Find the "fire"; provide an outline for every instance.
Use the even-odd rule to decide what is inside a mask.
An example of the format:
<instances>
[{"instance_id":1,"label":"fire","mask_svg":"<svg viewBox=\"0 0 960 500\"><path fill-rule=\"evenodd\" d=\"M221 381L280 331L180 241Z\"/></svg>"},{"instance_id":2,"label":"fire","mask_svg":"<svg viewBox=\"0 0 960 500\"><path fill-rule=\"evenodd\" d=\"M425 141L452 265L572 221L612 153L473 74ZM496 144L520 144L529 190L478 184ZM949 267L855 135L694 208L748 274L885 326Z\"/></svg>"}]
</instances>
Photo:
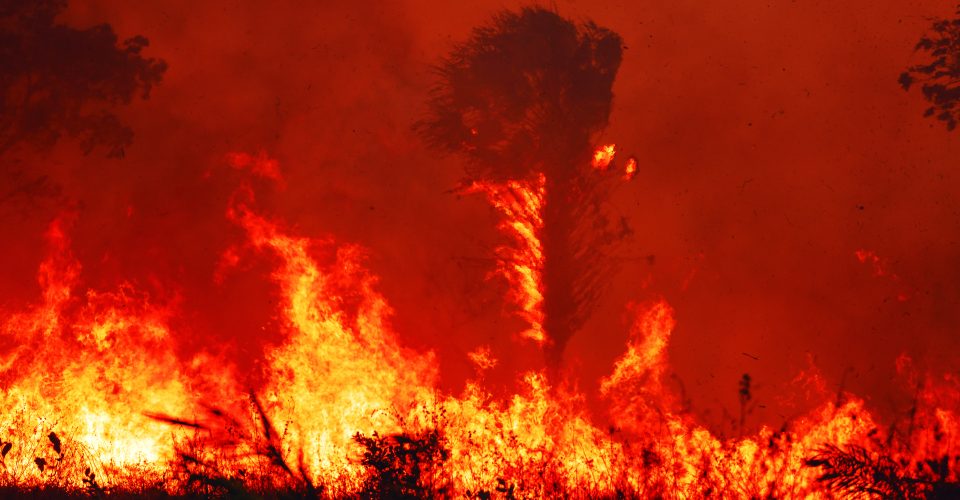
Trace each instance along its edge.
<instances>
[{"instance_id":1,"label":"fire","mask_svg":"<svg viewBox=\"0 0 960 500\"><path fill-rule=\"evenodd\" d=\"M287 341L266 354L268 383L261 391L265 395L266 409L275 420L289 422L286 453L304 453L306 471L317 479L356 480L360 467L350 460L355 447L353 436L358 433L394 433L400 430L398 418L389 409L429 402L432 396L428 388L433 385L434 369L430 355L421 356L401 348L389 326L390 307L375 290L375 279L361 267L361 249L286 235L278 225L254 213L242 202L235 202L227 216L246 230L251 244L255 249L272 253L281 261L273 277L280 289ZM322 266L314 256L315 251L329 262Z\"/></svg>"},{"instance_id":2,"label":"fire","mask_svg":"<svg viewBox=\"0 0 960 500\"><path fill-rule=\"evenodd\" d=\"M492 354L489 346L482 346L468 353L468 357L474 364L480 372L491 369L497 365L497 359Z\"/></svg>"},{"instance_id":3,"label":"fire","mask_svg":"<svg viewBox=\"0 0 960 500\"><path fill-rule=\"evenodd\" d=\"M243 231L245 240L225 249L214 280L239 269L240 259L265 259L271 263L281 341L267 348L261 367L263 383L245 396L230 365L205 353L183 360L175 354L177 304L160 304L128 282L109 290L84 289L82 267L71 254L67 218L54 220L47 234L48 255L37 273L42 292L35 305L22 312L4 313L0 327L5 346L0 368L4 389L0 448L2 484L23 487L43 485L72 489L110 488L135 491L146 479L172 493L193 491L214 492L235 484L260 492L286 488L326 495L508 496L781 497L828 496L864 485L889 496L918 497L958 483L960 381L954 373L938 377L917 371L906 356L897 361L903 377L918 388L909 429L883 425L872 416L865 402L852 395L823 395L819 408L776 429L764 427L752 434L716 435L687 413L668 385L670 337L680 317L665 300L631 305L628 344L600 385L600 395L610 408L607 420L588 413L584 394L537 371L522 374L512 397L496 398L483 384L484 374L498 364L488 345L465 354L478 372L459 395L440 391L436 355L405 348L391 323L391 307L378 290L378 278L364 268L365 251L358 246L301 235L257 209L251 187L238 189L227 209L227 219ZM521 337L543 343L540 229L545 182L542 176L526 181L473 184L468 190L483 193L504 218L500 227L511 242L497 249L498 273L511 283L511 298L528 325ZM749 378L740 393L749 399ZM257 174L282 179L268 171Z\"/></svg>"},{"instance_id":4,"label":"fire","mask_svg":"<svg viewBox=\"0 0 960 500\"><path fill-rule=\"evenodd\" d=\"M540 241L540 233L543 227L542 210L545 194L545 177L541 173L529 181L509 181L502 185L488 182L475 182L466 188L466 192L482 192L503 217L499 227L512 241L512 245L503 245L496 249L498 260L497 272L510 283L510 298L519 309L521 317L527 322L528 328L521 332L520 337L542 344L546 341L543 325L542 265L544 257Z\"/></svg>"},{"instance_id":5,"label":"fire","mask_svg":"<svg viewBox=\"0 0 960 500\"><path fill-rule=\"evenodd\" d=\"M602 170L606 170L613 160L616 154L616 144L607 144L596 149L593 155L592 161L592 165L595 169Z\"/></svg>"},{"instance_id":6,"label":"fire","mask_svg":"<svg viewBox=\"0 0 960 500\"><path fill-rule=\"evenodd\" d=\"M624 180L628 181L633 179L637 172L638 167L636 157L631 156L628 160L624 168L624 174L623 176Z\"/></svg>"},{"instance_id":7,"label":"fire","mask_svg":"<svg viewBox=\"0 0 960 500\"><path fill-rule=\"evenodd\" d=\"M594 151L591 162L593 168L600 171L606 171L614 161L617 153L617 149L616 144L607 144L599 147ZM636 175L638 166L636 157L630 156L624 166L622 179L629 182Z\"/></svg>"},{"instance_id":8,"label":"fire","mask_svg":"<svg viewBox=\"0 0 960 500\"><path fill-rule=\"evenodd\" d=\"M63 217L52 222L46 236L49 254L39 267L38 280L42 289L42 299L31 309L4 317L0 329L4 340L17 346L3 354L0 375L4 385L2 418L3 464L8 482L29 485L50 483L65 484L84 467L96 467L99 472L116 475L135 467L148 477L163 475L163 462L172 458L170 429L143 416L144 410L188 415L195 408L197 376L173 355L172 337L168 326L173 310L153 304L148 296L123 283L112 291L79 290L81 267L72 257ZM87 457L96 457L95 465Z\"/></svg>"}]
</instances>

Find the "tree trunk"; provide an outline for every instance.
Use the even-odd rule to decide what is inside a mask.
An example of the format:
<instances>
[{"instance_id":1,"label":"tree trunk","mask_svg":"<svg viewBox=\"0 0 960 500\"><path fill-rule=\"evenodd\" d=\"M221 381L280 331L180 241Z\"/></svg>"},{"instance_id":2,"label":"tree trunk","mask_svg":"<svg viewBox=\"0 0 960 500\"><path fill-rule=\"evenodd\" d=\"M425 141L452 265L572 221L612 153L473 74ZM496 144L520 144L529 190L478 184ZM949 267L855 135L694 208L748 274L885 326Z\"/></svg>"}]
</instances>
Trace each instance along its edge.
<instances>
[{"instance_id":1,"label":"tree trunk","mask_svg":"<svg viewBox=\"0 0 960 500\"><path fill-rule=\"evenodd\" d=\"M553 168L546 177L545 196L542 214L543 224L540 236L544 260L542 272L544 325L547 339L544 348L547 366L552 371L558 370L566 345L578 327L576 320L578 308L575 291L577 269L574 243L571 239L577 223L574 208L578 202L575 187L577 170L573 165L566 168Z\"/></svg>"}]
</instances>

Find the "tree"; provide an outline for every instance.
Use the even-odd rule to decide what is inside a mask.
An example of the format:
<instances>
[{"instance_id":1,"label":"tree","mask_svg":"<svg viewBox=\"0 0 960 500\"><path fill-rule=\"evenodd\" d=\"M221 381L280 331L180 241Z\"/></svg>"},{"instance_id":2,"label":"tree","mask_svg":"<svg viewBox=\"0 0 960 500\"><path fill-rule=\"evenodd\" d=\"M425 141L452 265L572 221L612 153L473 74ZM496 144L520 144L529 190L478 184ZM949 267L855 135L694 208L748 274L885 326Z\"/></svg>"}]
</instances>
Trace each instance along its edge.
<instances>
[{"instance_id":1,"label":"tree","mask_svg":"<svg viewBox=\"0 0 960 500\"><path fill-rule=\"evenodd\" d=\"M545 192L542 208L542 228L538 235L543 254L542 275L545 346L548 363L557 367L568 340L583 324L596 301L604 265L601 252L611 236L600 203L604 199L602 179L590 165L595 135L607 125L613 96L612 86L622 58L621 36L590 21L577 25L549 10L535 7L497 14L490 24L476 28L466 43L458 44L437 68L438 81L428 102L429 116L416 125L429 144L442 151L462 154L467 160L467 174L476 181L499 182L544 176Z\"/></svg>"},{"instance_id":2,"label":"tree","mask_svg":"<svg viewBox=\"0 0 960 500\"><path fill-rule=\"evenodd\" d=\"M960 6L956 10L957 19L934 19L928 34L923 36L916 45L915 50L925 53L928 59L925 64L913 65L900 75L899 82L904 90L909 90L914 83L920 83L923 96L930 104L923 116L934 116L945 123L948 130L953 130L960 119L960 54Z\"/></svg>"},{"instance_id":3,"label":"tree","mask_svg":"<svg viewBox=\"0 0 960 500\"><path fill-rule=\"evenodd\" d=\"M162 60L142 57L141 52L148 44L148 39L138 35L119 43L110 25L104 24L85 29L77 29L55 22L56 17L66 8L66 0L0 0L0 150L0 155L19 144L30 144L40 149L50 148L65 134L78 140L86 154L99 147L105 148L109 157L123 157L124 149L132 143L133 133L112 111L115 106L128 104L136 97L147 98L152 87L161 81L167 65Z\"/></svg>"}]
</instances>

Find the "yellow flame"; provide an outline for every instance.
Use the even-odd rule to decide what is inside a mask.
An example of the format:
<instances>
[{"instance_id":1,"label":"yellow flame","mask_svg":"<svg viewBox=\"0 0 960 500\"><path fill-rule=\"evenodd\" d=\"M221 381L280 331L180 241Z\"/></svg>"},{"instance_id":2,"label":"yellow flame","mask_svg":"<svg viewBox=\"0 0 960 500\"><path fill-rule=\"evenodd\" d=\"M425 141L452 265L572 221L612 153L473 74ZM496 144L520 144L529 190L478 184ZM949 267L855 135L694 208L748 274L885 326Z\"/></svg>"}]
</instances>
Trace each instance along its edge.
<instances>
[{"instance_id":1,"label":"yellow flame","mask_svg":"<svg viewBox=\"0 0 960 500\"><path fill-rule=\"evenodd\" d=\"M592 165L595 169L602 170L606 170L613 160L616 154L616 144L606 144L608 145L603 145L597 148L594 153L592 159Z\"/></svg>"},{"instance_id":2,"label":"yellow flame","mask_svg":"<svg viewBox=\"0 0 960 500\"><path fill-rule=\"evenodd\" d=\"M519 335L540 345L546 341L543 325L542 267L544 258L539 237L543 224L541 212L545 194L545 177L541 174L529 181L508 181L504 184L477 182L468 187L467 192L480 192L486 195L489 202L504 216L499 228L513 240L511 245L497 247L498 271L510 284L509 297L519 309L521 316L529 326Z\"/></svg>"},{"instance_id":3,"label":"yellow flame","mask_svg":"<svg viewBox=\"0 0 960 500\"><path fill-rule=\"evenodd\" d=\"M631 180L636 175L638 167L637 161L635 157L631 156L628 160L624 168L624 173L623 178L627 181Z\"/></svg>"},{"instance_id":4,"label":"yellow flame","mask_svg":"<svg viewBox=\"0 0 960 500\"><path fill-rule=\"evenodd\" d=\"M763 428L749 436L727 438L713 434L687 414L664 382L669 378L668 346L676 322L673 309L664 301L631 306L632 321L627 347L599 388L611 410L609 427L596 425L588 415L582 394L550 385L542 372L523 373L515 394L500 400L481 386L482 374L497 362L485 346L467 355L478 366L478 380L469 381L461 395L439 393L435 356L404 348L390 322L391 309L377 289L377 279L363 268L363 251L355 246L294 235L280 223L253 211L242 192L231 204L227 216L244 230L250 246L272 257L282 341L266 350L259 393L265 415L274 423L281 461L302 466L302 472L331 495L357 495L374 472L360 464L366 450L354 440L354 435L413 435L433 428L441 432L446 458L439 468L422 468L420 481L443 486L443 495L464 496L496 491L531 497L632 495L639 497L807 498L826 495L817 470L804 464L824 444L860 446L872 453L886 452L905 475L929 466L930 460L954 456L960 444L960 381L954 373L938 378L917 374L909 358L898 359L898 368L919 386L913 431L901 444L886 444L875 436L888 435L856 397L831 398L784 429ZM72 255L62 222L53 223L48 233L50 253L40 266L41 298L30 310L1 317L0 334L15 345L0 358L3 411L0 415L0 479L3 485L81 488L88 469L95 469L99 480L121 489L174 476L174 443L191 442L143 412L192 417L205 413L199 403L237 401L236 375L207 353L185 361L175 357L171 321L177 310L157 303L128 283L106 291L81 289L81 268ZM542 177L531 182L478 186L505 215L504 226L515 243L498 251L501 272L517 282L514 299L533 328L539 328L540 211L544 185ZM257 443L234 443L233 455L218 449L196 451L197 460L211 458L226 475L267 467ZM241 437L251 437L251 430L225 429ZM957 481L955 466L945 480ZM174 491L184 483L165 483ZM240 258L231 248L230 262Z\"/></svg>"}]
</instances>

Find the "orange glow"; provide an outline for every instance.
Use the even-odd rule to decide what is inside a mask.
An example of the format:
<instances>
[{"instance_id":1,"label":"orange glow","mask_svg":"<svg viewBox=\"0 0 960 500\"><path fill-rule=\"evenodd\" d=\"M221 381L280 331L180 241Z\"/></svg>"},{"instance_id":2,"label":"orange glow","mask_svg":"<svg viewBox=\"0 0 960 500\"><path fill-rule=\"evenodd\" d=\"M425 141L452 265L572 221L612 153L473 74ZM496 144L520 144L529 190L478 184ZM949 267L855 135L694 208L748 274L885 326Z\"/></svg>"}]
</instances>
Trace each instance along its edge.
<instances>
[{"instance_id":1,"label":"orange glow","mask_svg":"<svg viewBox=\"0 0 960 500\"><path fill-rule=\"evenodd\" d=\"M2 457L8 483L26 485L79 483L80 470L95 466L102 477L117 477L135 471L146 479L164 475L166 461L172 459L171 439L177 435L166 426L143 415L147 411L190 415L196 406L197 388L204 378L175 357L168 322L175 310L152 303L149 296L124 283L109 291L80 289L81 266L72 256L63 217L52 222L46 235L49 254L40 266L38 278L42 291L41 301L27 310L0 318L1 337L17 344L0 358L0 377L5 389L0 401L5 410L0 416L0 440L11 445ZM38 459L48 464L41 469Z\"/></svg>"},{"instance_id":2,"label":"orange glow","mask_svg":"<svg viewBox=\"0 0 960 500\"><path fill-rule=\"evenodd\" d=\"M497 270L510 284L509 297L519 309L521 316L529 326L519 335L542 345L546 339L543 329L542 294L542 277L543 254L539 234L543 225L541 210L545 194L545 177L541 174L531 181L509 181L503 185L491 183L474 182L465 191L483 193L491 204L503 215L499 228L512 240L512 245L504 245L497 248L498 264Z\"/></svg>"},{"instance_id":3,"label":"orange glow","mask_svg":"<svg viewBox=\"0 0 960 500\"><path fill-rule=\"evenodd\" d=\"M624 174L623 176L624 180L628 181L633 179L637 172L638 167L636 157L631 156L628 160L624 168Z\"/></svg>"},{"instance_id":4,"label":"orange glow","mask_svg":"<svg viewBox=\"0 0 960 500\"><path fill-rule=\"evenodd\" d=\"M465 354L478 373L458 395L439 391L435 354L404 348L391 323L392 309L378 290L378 279L364 267L365 251L359 246L300 235L256 210L252 188L242 186L231 199L226 217L244 232L244 241L225 249L214 279L241 272L241 260L264 257L271 265L280 340L265 350L255 404L246 406L235 373L210 354L178 359L169 324L178 312L175 304L161 305L125 282L110 291L84 290L81 265L72 257L65 219L54 220L47 233L48 255L38 270L42 296L33 308L3 317L2 335L17 345L0 359L5 390L0 451L13 442L3 455L6 484L83 487L88 468L94 467L102 485L131 489L134 480L170 478L163 487L174 493L189 487L189 478L177 475L214 460L217 473L251 483L281 487L298 477L334 496L358 494L377 473L362 462L372 451L358 435L390 447L436 431L444 451L442 463L420 470L419 482L440 486L453 497L481 491L513 491L529 497L550 497L572 492L586 497L613 496L623 491L641 497L806 497L826 494L816 465L830 462L828 445L888 454L904 475L929 469L932 460L952 456L960 444L960 380L953 373L940 377L919 373L906 355L896 361L901 377L919 387L911 430L903 435L875 420L864 401L848 394L829 395L814 367L794 380L822 399L813 411L791 419L784 427L728 436L714 434L688 413L670 384L669 344L678 319L666 300L629 306L631 323L626 348L600 383L599 394L610 409L604 426L588 413L583 394L564 386L552 386L542 370L523 373L512 396L498 399L482 384L486 373L498 365L488 345ZM511 297L530 326L523 337L540 341L539 226L544 184L543 177L527 182L472 185L469 190L484 193L505 218L502 227L513 245L498 248L498 272L511 281ZM948 463L945 478L957 481L957 468ZM911 493L924 493L924 483L910 483Z\"/></svg>"},{"instance_id":5,"label":"orange glow","mask_svg":"<svg viewBox=\"0 0 960 500\"><path fill-rule=\"evenodd\" d=\"M276 181L281 181L282 179L279 168L279 164L277 160L269 157L265 151L261 150L255 155L243 152L231 152L226 157L228 165L236 169L241 170L246 169L255 175Z\"/></svg>"},{"instance_id":6,"label":"orange glow","mask_svg":"<svg viewBox=\"0 0 960 500\"><path fill-rule=\"evenodd\" d=\"M960 126L960 77L960 9L942 0L912 2L516 2L146 2L57 0L0 2L0 88L6 89L0 134L0 498L206 498L701 499L960 499ZM165 61L167 70L149 86L142 57Z\"/></svg>"},{"instance_id":7,"label":"orange glow","mask_svg":"<svg viewBox=\"0 0 960 500\"><path fill-rule=\"evenodd\" d=\"M592 166L599 170L606 170L613 160L616 154L616 144L608 144L598 147L594 152L592 160Z\"/></svg>"},{"instance_id":8,"label":"orange glow","mask_svg":"<svg viewBox=\"0 0 960 500\"><path fill-rule=\"evenodd\" d=\"M280 289L286 341L266 354L267 385L260 391L266 394L266 409L275 420L290 423L286 437L293 464L299 459L296 454L301 453L307 470L313 477L355 482L361 471L351 460L357 445L351 440L356 433L389 433L401 430L398 416L389 408L406 408L432 401L430 387L435 374L430 354L422 356L400 347L389 325L390 308L375 290L376 281L361 266L362 252L359 248L286 235L278 225L254 213L242 202L235 202L227 216L245 229L251 244L258 250L271 253L280 260L272 277ZM325 266L317 262L314 251L331 262Z\"/></svg>"},{"instance_id":9,"label":"orange glow","mask_svg":"<svg viewBox=\"0 0 960 500\"><path fill-rule=\"evenodd\" d=\"M860 263L871 264L874 274L879 277L888 275L889 273L886 267L886 263L874 252L870 250L859 249L854 253Z\"/></svg>"},{"instance_id":10,"label":"orange glow","mask_svg":"<svg viewBox=\"0 0 960 500\"><path fill-rule=\"evenodd\" d=\"M497 362L496 358L494 358L489 347L487 346L482 346L468 353L468 356L471 362L477 367L478 371L482 372L490 369L496 366Z\"/></svg>"},{"instance_id":11,"label":"orange glow","mask_svg":"<svg viewBox=\"0 0 960 500\"><path fill-rule=\"evenodd\" d=\"M911 299L912 293L909 288L897 274L891 270L891 264L888 259L881 258L873 250L859 249L854 253L859 262L870 266L874 276L885 280L894 286L893 294L898 302L905 302Z\"/></svg>"}]
</instances>

